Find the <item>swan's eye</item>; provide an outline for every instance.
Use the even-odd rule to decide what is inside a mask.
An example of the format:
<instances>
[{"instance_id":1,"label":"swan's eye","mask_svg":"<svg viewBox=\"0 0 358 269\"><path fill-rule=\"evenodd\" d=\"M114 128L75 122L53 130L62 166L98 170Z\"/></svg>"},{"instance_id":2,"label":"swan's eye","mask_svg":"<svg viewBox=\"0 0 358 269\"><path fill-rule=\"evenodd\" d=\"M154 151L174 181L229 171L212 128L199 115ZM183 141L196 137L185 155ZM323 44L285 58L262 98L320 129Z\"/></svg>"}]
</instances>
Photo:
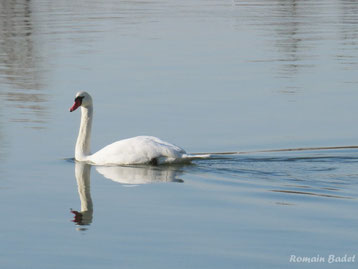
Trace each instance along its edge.
<instances>
[{"instance_id":1,"label":"swan's eye","mask_svg":"<svg viewBox=\"0 0 358 269\"><path fill-rule=\"evenodd\" d=\"M74 101L77 102L79 102L81 104L84 97L85 96L80 96L76 97Z\"/></svg>"}]
</instances>

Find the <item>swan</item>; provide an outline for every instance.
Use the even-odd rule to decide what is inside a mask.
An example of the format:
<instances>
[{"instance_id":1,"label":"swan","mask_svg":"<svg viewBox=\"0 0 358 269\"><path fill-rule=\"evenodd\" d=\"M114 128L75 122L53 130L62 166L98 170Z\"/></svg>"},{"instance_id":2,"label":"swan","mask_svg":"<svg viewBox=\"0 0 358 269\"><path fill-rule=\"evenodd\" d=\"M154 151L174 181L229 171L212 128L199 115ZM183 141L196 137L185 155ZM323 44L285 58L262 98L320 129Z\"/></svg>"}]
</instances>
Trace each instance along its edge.
<instances>
[{"instance_id":1,"label":"swan","mask_svg":"<svg viewBox=\"0 0 358 269\"><path fill-rule=\"evenodd\" d=\"M189 162L194 159L201 158L206 158L211 155L193 155L187 154L185 150L173 144L164 141L156 137L150 136L139 136L118 141L108 145L91 155L90 144L93 114L93 103L91 95L85 91L81 91L76 94L73 106L70 108L70 112L74 111L79 107L81 107L81 121L77 140L75 148L75 157L76 161L85 162L96 165L121 165L144 164L150 164L155 165L167 163Z\"/></svg>"}]
</instances>

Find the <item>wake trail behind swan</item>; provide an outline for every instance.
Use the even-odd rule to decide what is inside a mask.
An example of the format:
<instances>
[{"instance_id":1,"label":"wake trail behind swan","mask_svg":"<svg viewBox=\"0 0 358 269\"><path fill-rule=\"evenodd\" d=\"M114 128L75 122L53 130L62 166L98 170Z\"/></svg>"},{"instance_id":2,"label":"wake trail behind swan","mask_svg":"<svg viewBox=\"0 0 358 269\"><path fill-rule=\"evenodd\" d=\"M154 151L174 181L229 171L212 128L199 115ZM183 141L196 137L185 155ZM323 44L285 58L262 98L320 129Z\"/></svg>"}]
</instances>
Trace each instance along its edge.
<instances>
[{"instance_id":1,"label":"wake trail behind swan","mask_svg":"<svg viewBox=\"0 0 358 269\"><path fill-rule=\"evenodd\" d=\"M294 148L274 149L263 150L243 151L222 152L214 152L196 153L192 153L189 155L193 156L197 156L200 158L199 156L206 156L201 158L208 158L209 156L216 155L236 155L245 154L266 153L282 152L303 151L324 150L330 150L351 149L358 149L358 146L354 145L350 145L352 146L339 146L319 147L304 147Z\"/></svg>"}]
</instances>

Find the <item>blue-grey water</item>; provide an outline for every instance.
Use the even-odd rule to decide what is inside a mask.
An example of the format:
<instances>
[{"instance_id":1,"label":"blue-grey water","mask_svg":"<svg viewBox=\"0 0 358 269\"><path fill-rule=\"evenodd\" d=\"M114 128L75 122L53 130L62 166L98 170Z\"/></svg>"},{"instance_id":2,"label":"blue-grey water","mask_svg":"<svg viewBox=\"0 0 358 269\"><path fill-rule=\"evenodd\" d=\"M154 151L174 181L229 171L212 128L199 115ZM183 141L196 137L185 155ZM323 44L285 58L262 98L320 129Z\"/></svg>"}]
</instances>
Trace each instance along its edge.
<instances>
[{"instance_id":1,"label":"blue-grey water","mask_svg":"<svg viewBox=\"0 0 358 269\"><path fill-rule=\"evenodd\" d=\"M348 146L358 144L358 2L351 0L286 0L211 0L71 1L0 1L0 268L206 268L356 268L358 261L357 209L358 187L358 150L354 148L296 151L260 152L269 149ZM138 135L153 135L181 146L189 152L247 152L234 155L218 155L183 166L163 166L93 167L72 161L79 123L79 112L68 113L78 90L86 90L93 95L95 113L91 147L95 150L116 140Z\"/></svg>"}]
</instances>

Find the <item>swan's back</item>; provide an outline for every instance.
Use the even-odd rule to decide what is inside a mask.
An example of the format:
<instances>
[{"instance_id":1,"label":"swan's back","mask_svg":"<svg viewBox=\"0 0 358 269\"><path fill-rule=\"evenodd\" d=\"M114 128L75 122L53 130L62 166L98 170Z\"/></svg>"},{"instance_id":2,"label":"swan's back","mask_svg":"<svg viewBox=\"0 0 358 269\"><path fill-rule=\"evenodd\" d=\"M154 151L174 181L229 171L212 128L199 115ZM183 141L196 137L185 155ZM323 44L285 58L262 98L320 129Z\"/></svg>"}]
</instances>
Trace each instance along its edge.
<instances>
[{"instance_id":1,"label":"swan's back","mask_svg":"<svg viewBox=\"0 0 358 269\"><path fill-rule=\"evenodd\" d=\"M88 157L88 161L101 165L122 164L140 164L149 163L153 160L164 162L174 162L182 157L186 152L182 148L162 140L156 137L148 136L139 136L126 139L115 142L105 147L94 154Z\"/></svg>"}]
</instances>

